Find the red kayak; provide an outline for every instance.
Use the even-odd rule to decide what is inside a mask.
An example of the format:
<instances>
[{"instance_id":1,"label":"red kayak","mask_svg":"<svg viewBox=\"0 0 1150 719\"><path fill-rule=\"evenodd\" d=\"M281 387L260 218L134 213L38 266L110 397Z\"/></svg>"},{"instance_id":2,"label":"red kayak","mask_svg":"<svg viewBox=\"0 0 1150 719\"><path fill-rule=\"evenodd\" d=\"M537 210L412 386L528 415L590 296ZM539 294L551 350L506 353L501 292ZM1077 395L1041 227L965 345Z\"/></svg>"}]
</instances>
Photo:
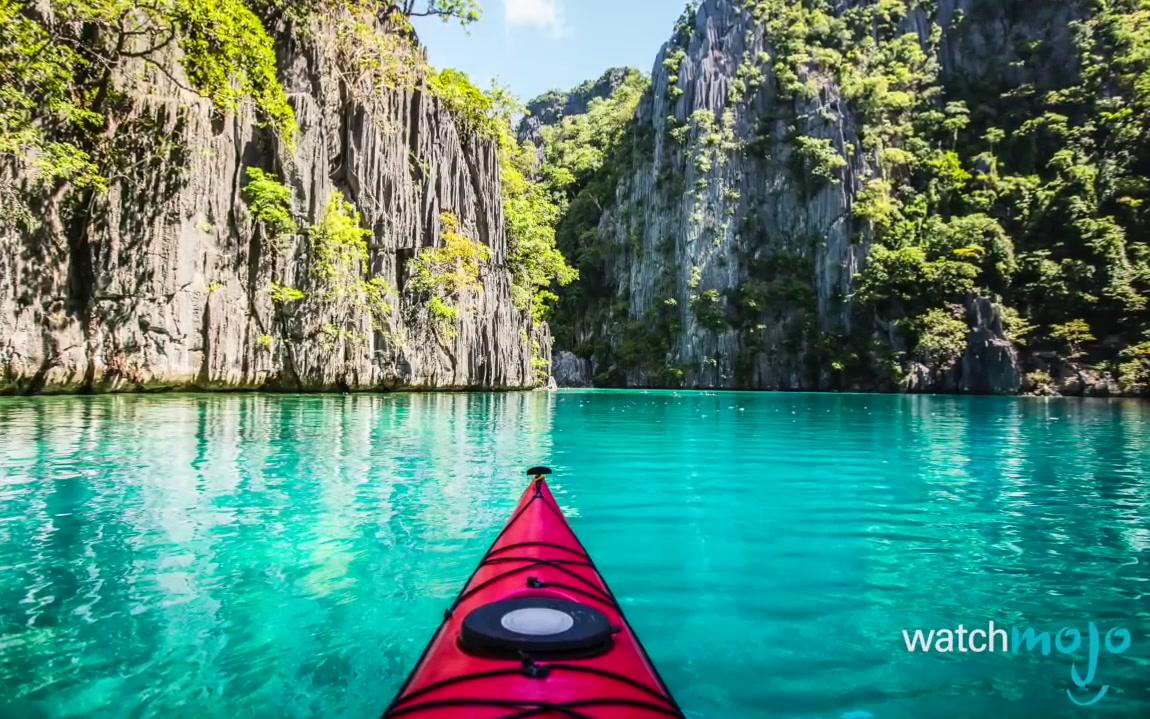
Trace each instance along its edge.
<instances>
[{"instance_id":1,"label":"red kayak","mask_svg":"<svg viewBox=\"0 0 1150 719\"><path fill-rule=\"evenodd\" d=\"M416 666L383 716L425 719L503 719L550 718L583 719L641 719L684 716L623 615L620 606L568 524L542 476L551 470L538 466L528 471L534 478L512 516L456 600Z\"/></svg>"}]
</instances>

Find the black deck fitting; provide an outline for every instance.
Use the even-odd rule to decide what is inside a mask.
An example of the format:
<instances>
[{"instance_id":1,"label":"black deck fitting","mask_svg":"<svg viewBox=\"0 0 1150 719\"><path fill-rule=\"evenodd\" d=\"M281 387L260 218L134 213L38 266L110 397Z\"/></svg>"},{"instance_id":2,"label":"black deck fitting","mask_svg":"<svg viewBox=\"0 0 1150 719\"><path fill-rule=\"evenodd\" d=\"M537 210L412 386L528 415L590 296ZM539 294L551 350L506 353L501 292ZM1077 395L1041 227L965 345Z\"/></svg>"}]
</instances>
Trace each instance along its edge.
<instances>
[{"instance_id":1,"label":"black deck fitting","mask_svg":"<svg viewBox=\"0 0 1150 719\"><path fill-rule=\"evenodd\" d=\"M537 476L548 475L552 474L552 470L548 467L544 466L535 466L527 470L526 474L533 476Z\"/></svg>"}]
</instances>

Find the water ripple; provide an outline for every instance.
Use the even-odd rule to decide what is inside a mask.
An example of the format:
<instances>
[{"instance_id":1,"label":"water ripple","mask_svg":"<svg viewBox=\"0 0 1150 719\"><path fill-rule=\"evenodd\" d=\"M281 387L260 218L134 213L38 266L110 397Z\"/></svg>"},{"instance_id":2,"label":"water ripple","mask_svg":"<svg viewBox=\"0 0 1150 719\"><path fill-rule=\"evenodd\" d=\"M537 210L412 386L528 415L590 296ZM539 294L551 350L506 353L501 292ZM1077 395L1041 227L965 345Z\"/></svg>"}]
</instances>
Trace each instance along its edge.
<instances>
[{"instance_id":1,"label":"water ripple","mask_svg":"<svg viewBox=\"0 0 1150 719\"><path fill-rule=\"evenodd\" d=\"M1115 690L1097 709L1110 718L1150 716L1150 560L1150 409L1138 402L836 395L572 391L555 394L460 394L335 397L196 396L0 399L0 717L373 717L385 705L521 491L523 467L545 462L556 469L554 489L690 717L873 717L877 719L1079 716L1062 691L1070 685L1069 661L1060 657L908 656L899 629L976 623L1129 626L1136 634L1132 652L1106 660L1098 671Z\"/></svg>"}]
</instances>

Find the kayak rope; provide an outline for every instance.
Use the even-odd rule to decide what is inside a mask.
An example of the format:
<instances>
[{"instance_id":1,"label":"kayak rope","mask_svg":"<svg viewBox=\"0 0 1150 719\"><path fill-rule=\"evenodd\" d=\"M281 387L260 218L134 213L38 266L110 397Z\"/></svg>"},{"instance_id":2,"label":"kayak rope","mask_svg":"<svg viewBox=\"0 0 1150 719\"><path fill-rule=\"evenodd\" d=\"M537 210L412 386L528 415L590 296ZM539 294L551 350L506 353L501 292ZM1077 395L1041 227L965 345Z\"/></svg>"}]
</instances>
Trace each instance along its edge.
<instances>
[{"instance_id":1,"label":"kayak rope","mask_svg":"<svg viewBox=\"0 0 1150 719\"><path fill-rule=\"evenodd\" d=\"M558 703L490 699L476 700L461 699L459 700L441 700L395 710L384 716L389 717L403 716L426 710L459 707L486 707L516 709L521 710L502 715L497 719L523 719L554 713L574 719L597 719L594 715L578 710L596 707L623 707L643 709L667 716L681 719L686 716L678 711L664 706L640 700L616 699L592 699Z\"/></svg>"},{"instance_id":2,"label":"kayak rope","mask_svg":"<svg viewBox=\"0 0 1150 719\"><path fill-rule=\"evenodd\" d=\"M454 676L439 681L413 692L402 699L399 703L405 703L447 686L469 681L503 676L522 675L534 678L545 678L554 671L567 671L594 675L620 682L638 689L660 700L669 701L670 697L658 690L625 675L599 668L558 662L542 664L538 664L529 656L524 656L521 665L516 668L499 669ZM539 703L535 701L527 701L532 704Z\"/></svg>"},{"instance_id":3,"label":"kayak rope","mask_svg":"<svg viewBox=\"0 0 1150 719\"><path fill-rule=\"evenodd\" d=\"M489 552L486 556L489 557L514 549L531 546L541 546L560 550L568 552L588 561L590 561L590 557L585 553L579 550L563 545L550 542L536 541L526 541L517 543L509 544Z\"/></svg>"},{"instance_id":4,"label":"kayak rope","mask_svg":"<svg viewBox=\"0 0 1150 719\"><path fill-rule=\"evenodd\" d=\"M582 587L556 582L542 582L533 577L528 577L528 586L532 588L550 588L563 589L597 601L615 609L621 609L611 593L587 578L568 569L564 565L586 566L595 569L594 564L582 546L578 549L551 542L536 541L513 543L494 550L496 544L535 501L544 498L541 482L535 482L535 491L528 502L523 505L507 523L473 574L472 580L484 566L522 562L527 564L507 570L463 591L456 599L445 615L449 617L461 603L483 589L508 577L541 567L550 567L564 573L583 585ZM575 555L579 560L563 559L549 559L516 556L510 557L495 556L508 551L526 547L543 547L557 549ZM566 520L556 506L545 501L544 505L554 513L566 524Z\"/></svg>"},{"instance_id":5,"label":"kayak rope","mask_svg":"<svg viewBox=\"0 0 1150 719\"><path fill-rule=\"evenodd\" d=\"M619 606L614 598L593 581L569 569L565 565L593 567L593 563L586 561L531 558L533 557L502 557L493 559L485 558L479 566L519 562L524 564L497 574L469 589L459 596L449 611L453 611L462 602L491 585L512 576L533 570L540 567L550 567L567 575L589 589L564 583L550 582L542 582L533 577L529 577L527 583L530 588L544 588L549 587L565 589L605 604L618 610Z\"/></svg>"},{"instance_id":6,"label":"kayak rope","mask_svg":"<svg viewBox=\"0 0 1150 719\"><path fill-rule=\"evenodd\" d=\"M499 719L517 719L534 716L548 712L555 712L577 719L583 719L589 716L577 709L595 706L622 706L648 709L667 716L678 717L684 716L675 706L670 696L621 674L593 667L557 663L553 664L536 664L527 656L520 668L478 672L449 678L423 688L401 699L384 717L400 716L432 709L450 707L504 707L523 711L502 715ZM522 674L534 678L544 678L556 671L581 672L617 681L640 690L663 702L659 704L644 700L603 698L552 703L536 700L488 699L483 698L467 699L433 700L412 705L399 707L439 689L462 682Z\"/></svg>"}]
</instances>

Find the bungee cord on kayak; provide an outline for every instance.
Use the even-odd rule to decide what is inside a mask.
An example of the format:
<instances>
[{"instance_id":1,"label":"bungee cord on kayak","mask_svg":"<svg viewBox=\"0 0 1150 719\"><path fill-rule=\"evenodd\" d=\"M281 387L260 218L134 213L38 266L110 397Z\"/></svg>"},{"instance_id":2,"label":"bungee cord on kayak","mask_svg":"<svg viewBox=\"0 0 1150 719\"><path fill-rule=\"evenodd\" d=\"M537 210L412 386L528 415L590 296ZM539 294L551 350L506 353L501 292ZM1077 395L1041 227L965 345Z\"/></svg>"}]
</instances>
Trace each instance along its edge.
<instances>
[{"instance_id":1,"label":"bungee cord on kayak","mask_svg":"<svg viewBox=\"0 0 1150 719\"><path fill-rule=\"evenodd\" d=\"M621 612L621 608L587 552L569 526L544 479L551 469L536 466L527 471L534 478L511 517L448 610L438 630L383 717L417 716L421 719L525 719L529 717L566 717L570 719L613 719L619 717L680 717L684 716Z\"/></svg>"}]
</instances>

